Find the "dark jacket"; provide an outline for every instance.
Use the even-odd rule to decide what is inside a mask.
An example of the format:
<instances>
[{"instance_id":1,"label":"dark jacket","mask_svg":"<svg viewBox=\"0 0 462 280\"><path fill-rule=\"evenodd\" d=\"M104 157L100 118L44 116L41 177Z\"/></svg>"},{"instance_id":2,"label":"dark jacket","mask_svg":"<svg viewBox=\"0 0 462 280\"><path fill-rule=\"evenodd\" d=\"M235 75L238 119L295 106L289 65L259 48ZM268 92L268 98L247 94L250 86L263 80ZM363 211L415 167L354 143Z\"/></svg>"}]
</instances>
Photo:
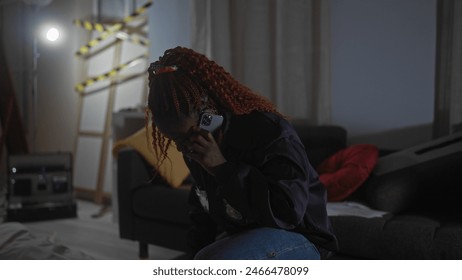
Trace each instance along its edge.
<instances>
[{"instance_id":1,"label":"dark jacket","mask_svg":"<svg viewBox=\"0 0 462 280\"><path fill-rule=\"evenodd\" d=\"M190 194L190 202L196 206L190 215L194 225L188 237L192 250L196 251L213 242L217 234L223 231L230 233L245 229L257 227L274 227L302 233L319 248L335 251L337 247L337 241L332 231L326 212L326 189L319 180L316 172L310 164L303 145L293 127L283 117L270 113L254 112L248 115L234 116L226 119L222 127L225 133L220 148L228 162L217 168L215 177L209 174L196 162L186 159L187 164L196 183Z\"/></svg>"}]
</instances>

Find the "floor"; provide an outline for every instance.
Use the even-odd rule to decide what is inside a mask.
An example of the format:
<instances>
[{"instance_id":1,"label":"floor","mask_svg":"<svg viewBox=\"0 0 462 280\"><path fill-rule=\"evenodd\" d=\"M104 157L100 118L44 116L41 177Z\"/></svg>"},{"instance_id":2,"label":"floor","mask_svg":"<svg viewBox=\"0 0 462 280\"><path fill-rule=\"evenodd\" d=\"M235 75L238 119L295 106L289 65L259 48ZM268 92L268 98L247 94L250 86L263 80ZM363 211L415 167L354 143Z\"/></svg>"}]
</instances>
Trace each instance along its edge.
<instances>
[{"instance_id":1,"label":"floor","mask_svg":"<svg viewBox=\"0 0 462 280\"><path fill-rule=\"evenodd\" d=\"M118 225L113 220L112 211L102 211L101 206L88 201L78 200L77 204L78 218L61 219L23 223L32 233L38 236L51 236L58 239L60 242L73 250L78 250L96 259L107 260L129 260L138 259L138 243L133 241L120 239L118 233ZM150 259L172 259L181 255L181 252L176 251L165 248L150 245L149 250L149 255Z\"/></svg>"}]
</instances>

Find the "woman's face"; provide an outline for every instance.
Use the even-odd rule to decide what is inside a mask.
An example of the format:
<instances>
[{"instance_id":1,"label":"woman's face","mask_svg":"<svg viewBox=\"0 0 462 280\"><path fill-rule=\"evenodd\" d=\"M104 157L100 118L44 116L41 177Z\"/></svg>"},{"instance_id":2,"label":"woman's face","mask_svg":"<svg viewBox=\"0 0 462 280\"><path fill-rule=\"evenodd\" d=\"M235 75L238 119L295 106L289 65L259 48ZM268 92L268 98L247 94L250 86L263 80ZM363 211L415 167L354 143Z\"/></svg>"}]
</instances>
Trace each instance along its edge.
<instances>
[{"instance_id":1,"label":"woman's face","mask_svg":"<svg viewBox=\"0 0 462 280\"><path fill-rule=\"evenodd\" d=\"M189 136L191 135L193 128L197 126L199 120L199 116L195 114L189 116L178 119L174 118L161 118L156 121L156 125L162 134L166 137L174 142L179 152L186 152L186 147L188 143Z\"/></svg>"}]
</instances>

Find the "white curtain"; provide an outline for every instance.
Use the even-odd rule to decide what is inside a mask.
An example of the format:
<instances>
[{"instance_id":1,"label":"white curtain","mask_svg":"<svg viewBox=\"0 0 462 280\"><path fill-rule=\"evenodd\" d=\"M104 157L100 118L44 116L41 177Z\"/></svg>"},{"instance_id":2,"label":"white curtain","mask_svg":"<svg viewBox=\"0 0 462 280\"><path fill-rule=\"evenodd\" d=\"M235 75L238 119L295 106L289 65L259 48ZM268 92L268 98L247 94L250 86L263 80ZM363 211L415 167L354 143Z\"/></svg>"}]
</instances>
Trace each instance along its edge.
<instances>
[{"instance_id":1,"label":"white curtain","mask_svg":"<svg viewBox=\"0 0 462 280\"><path fill-rule=\"evenodd\" d=\"M303 119L312 124L330 124L330 73L329 50L329 1L325 0L194 0L192 6L192 48L199 52L204 53L226 69L241 82L272 101L283 114L295 119Z\"/></svg>"},{"instance_id":2,"label":"white curtain","mask_svg":"<svg viewBox=\"0 0 462 280\"><path fill-rule=\"evenodd\" d=\"M439 0L437 10L438 10L437 19L437 48L436 83L434 121L434 138L451 134L462 129L462 1L458 0Z\"/></svg>"}]
</instances>

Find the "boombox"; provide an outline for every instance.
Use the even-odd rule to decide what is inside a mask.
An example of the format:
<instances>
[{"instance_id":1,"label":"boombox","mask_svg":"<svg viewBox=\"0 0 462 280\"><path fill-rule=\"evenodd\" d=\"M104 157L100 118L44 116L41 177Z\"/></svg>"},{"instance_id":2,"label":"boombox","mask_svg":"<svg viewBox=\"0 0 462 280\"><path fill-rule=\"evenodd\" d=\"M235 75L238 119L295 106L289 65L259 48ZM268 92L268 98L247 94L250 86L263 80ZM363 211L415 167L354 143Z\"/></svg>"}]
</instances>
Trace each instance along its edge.
<instances>
[{"instance_id":1,"label":"boombox","mask_svg":"<svg viewBox=\"0 0 462 280\"><path fill-rule=\"evenodd\" d=\"M8 194L7 219L10 221L25 221L72 217L76 217L76 201L72 181L72 157L71 153L45 153L39 154L13 155L8 157Z\"/></svg>"}]
</instances>

